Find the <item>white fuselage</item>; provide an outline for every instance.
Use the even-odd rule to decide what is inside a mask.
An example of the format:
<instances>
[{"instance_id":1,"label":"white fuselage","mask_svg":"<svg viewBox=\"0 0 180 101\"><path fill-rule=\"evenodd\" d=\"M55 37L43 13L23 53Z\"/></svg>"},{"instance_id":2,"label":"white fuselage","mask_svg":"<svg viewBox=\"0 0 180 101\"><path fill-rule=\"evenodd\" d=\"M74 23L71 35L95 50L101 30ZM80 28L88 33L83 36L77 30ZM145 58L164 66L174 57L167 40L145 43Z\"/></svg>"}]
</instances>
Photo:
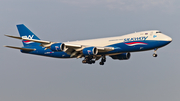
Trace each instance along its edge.
<instances>
[{"instance_id":1,"label":"white fuselage","mask_svg":"<svg viewBox=\"0 0 180 101\"><path fill-rule=\"evenodd\" d=\"M156 30L152 30L150 31L145 31L133 33L121 36L112 37L102 38L95 39L83 40L78 41L64 42L67 44L78 44L76 45L80 44L78 45L92 46L103 47L119 43L127 42L128 41L137 41L138 39L136 40L136 38L142 38L138 40L140 41L144 40L149 41L147 40L156 41L173 41L171 40L173 39L168 36L161 33L156 33L160 31ZM127 39L130 38L130 40L124 40Z\"/></svg>"}]
</instances>

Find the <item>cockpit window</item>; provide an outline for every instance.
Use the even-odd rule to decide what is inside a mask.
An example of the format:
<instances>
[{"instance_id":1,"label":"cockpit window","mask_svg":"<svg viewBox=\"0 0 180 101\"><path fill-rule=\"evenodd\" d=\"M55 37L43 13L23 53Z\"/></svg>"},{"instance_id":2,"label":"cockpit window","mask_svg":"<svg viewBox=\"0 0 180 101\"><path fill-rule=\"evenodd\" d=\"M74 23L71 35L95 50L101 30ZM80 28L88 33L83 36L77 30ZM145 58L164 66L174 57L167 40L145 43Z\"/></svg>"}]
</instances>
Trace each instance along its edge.
<instances>
[{"instance_id":1,"label":"cockpit window","mask_svg":"<svg viewBox=\"0 0 180 101\"><path fill-rule=\"evenodd\" d=\"M163 33L159 31L157 32L155 33Z\"/></svg>"}]
</instances>

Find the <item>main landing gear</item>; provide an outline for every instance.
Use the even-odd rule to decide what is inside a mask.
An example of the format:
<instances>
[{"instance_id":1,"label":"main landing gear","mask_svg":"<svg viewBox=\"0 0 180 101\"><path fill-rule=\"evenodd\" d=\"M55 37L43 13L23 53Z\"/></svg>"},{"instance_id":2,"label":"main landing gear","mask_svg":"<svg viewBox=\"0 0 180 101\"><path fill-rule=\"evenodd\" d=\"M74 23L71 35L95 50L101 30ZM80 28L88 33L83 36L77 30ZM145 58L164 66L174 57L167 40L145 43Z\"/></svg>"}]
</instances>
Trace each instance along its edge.
<instances>
[{"instance_id":1,"label":"main landing gear","mask_svg":"<svg viewBox=\"0 0 180 101\"><path fill-rule=\"evenodd\" d=\"M97 59L98 61L100 58L99 56L98 60L97 57L94 61L93 58L93 56L88 56L87 58L86 56L84 60L82 60L82 63L87 64L94 64ZM101 62L98 64L103 65L104 65L105 61L106 63L106 58L104 54L101 58Z\"/></svg>"},{"instance_id":2,"label":"main landing gear","mask_svg":"<svg viewBox=\"0 0 180 101\"><path fill-rule=\"evenodd\" d=\"M92 57L85 57L85 59L81 62L83 63L94 64L95 62L95 60L92 60Z\"/></svg>"},{"instance_id":3,"label":"main landing gear","mask_svg":"<svg viewBox=\"0 0 180 101\"><path fill-rule=\"evenodd\" d=\"M98 64L103 65L104 65L104 62L106 62L106 58L105 55L103 55L100 63Z\"/></svg>"},{"instance_id":4,"label":"main landing gear","mask_svg":"<svg viewBox=\"0 0 180 101\"><path fill-rule=\"evenodd\" d=\"M155 47L153 57L157 57L157 52L156 54L157 49Z\"/></svg>"}]
</instances>

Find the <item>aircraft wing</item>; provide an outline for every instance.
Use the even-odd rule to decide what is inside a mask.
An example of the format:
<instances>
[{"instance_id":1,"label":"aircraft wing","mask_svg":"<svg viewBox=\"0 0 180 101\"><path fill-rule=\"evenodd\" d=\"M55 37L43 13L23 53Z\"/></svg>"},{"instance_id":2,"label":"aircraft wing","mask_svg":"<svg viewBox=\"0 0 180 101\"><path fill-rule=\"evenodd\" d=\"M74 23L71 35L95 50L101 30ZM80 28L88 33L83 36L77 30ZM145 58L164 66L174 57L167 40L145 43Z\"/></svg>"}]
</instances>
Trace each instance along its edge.
<instances>
[{"instance_id":1,"label":"aircraft wing","mask_svg":"<svg viewBox=\"0 0 180 101\"><path fill-rule=\"evenodd\" d=\"M64 52L65 52L70 55L71 55L71 57L77 56L75 57L79 58L83 56L82 50L83 51L84 48L91 47L95 47L93 46L79 45L74 44L64 43L65 48ZM98 53L112 51L114 50L114 47L96 47L98 51Z\"/></svg>"},{"instance_id":2,"label":"aircraft wing","mask_svg":"<svg viewBox=\"0 0 180 101\"><path fill-rule=\"evenodd\" d=\"M78 51L82 50L84 48L89 47L93 47L91 46L82 45L68 44L65 43L63 44L67 47L65 48L70 48L74 49ZM100 51L101 51L105 52L114 50L114 47L95 47Z\"/></svg>"}]
</instances>

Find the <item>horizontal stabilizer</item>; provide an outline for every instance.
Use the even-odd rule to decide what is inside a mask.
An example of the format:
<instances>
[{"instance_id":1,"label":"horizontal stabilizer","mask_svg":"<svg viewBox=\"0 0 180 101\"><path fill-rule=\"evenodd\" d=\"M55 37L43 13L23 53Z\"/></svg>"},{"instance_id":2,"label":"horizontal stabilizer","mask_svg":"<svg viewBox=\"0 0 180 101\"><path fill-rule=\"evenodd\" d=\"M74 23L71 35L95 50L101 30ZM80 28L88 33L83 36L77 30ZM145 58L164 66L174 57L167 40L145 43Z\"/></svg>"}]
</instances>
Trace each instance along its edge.
<instances>
[{"instance_id":1,"label":"horizontal stabilizer","mask_svg":"<svg viewBox=\"0 0 180 101\"><path fill-rule=\"evenodd\" d=\"M7 35L5 35L5 36L18 39L30 41L44 44L50 44L51 42L50 41L46 41L33 39L24 38L15 36Z\"/></svg>"},{"instance_id":2,"label":"horizontal stabilizer","mask_svg":"<svg viewBox=\"0 0 180 101\"><path fill-rule=\"evenodd\" d=\"M3 46L6 47L16 49L18 49L28 51L35 51L37 49L25 48L18 47L10 46Z\"/></svg>"},{"instance_id":3,"label":"horizontal stabilizer","mask_svg":"<svg viewBox=\"0 0 180 101\"><path fill-rule=\"evenodd\" d=\"M22 39L22 37L13 36L9 35L5 35L5 36L18 39Z\"/></svg>"}]
</instances>

